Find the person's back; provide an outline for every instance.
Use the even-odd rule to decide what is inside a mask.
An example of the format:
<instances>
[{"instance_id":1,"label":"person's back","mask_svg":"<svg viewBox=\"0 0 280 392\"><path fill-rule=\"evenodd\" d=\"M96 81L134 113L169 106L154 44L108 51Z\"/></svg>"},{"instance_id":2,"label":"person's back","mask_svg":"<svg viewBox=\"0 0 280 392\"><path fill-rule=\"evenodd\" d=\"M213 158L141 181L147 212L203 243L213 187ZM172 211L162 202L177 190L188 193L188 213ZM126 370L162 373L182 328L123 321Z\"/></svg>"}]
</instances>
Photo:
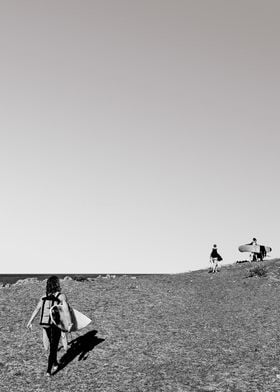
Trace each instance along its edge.
<instances>
[{"instance_id":1,"label":"person's back","mask_svg":"<svg viewBox=\"0 0 280 392\"><path fill-rule=\"evenodd\" d=\"M60 292L55 292L57 293L47 295L44 297L42 297L42 303L40 321L40 325L46 326L50 326L51 324L51 320L50 311L53 305L61 303L59 298L61 294Z\"/></svg>"},{"instance_id":2,"label":"person's back","mask_svg":"<svg viewBox=\"0 0 280 392\"><path fill-rule=\"evenodd\" d=\"M213 247L210 257L213 258L218 258L219 255L216 247Z\"/></svg>"}]
</instances>

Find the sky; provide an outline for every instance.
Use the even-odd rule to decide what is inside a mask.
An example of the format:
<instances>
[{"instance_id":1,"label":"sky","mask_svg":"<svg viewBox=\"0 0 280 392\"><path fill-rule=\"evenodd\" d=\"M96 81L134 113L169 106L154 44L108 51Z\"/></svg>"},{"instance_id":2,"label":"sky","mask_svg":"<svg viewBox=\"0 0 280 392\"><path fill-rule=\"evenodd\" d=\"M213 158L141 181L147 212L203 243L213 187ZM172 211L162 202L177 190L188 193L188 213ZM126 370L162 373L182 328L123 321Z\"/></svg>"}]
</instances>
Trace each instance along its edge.
<instances>
[{"instance_id":1,"label":"sky","mask_svg":"<svg viewBox=\"0 0 280 392\"><path fill-rule=\"evenodd\" d=\"M217 244L225 264L246 259L248 255L238 252L238 246L250 242L255 236L258 242L272 247L271 257L280 257L278 236L280 188L279 182L280 58L279 0L117 0L8 0L0 3L0 109L0 273L179 273L208 267L210 253L213 243Z\"/></svg>"}]
</instances>

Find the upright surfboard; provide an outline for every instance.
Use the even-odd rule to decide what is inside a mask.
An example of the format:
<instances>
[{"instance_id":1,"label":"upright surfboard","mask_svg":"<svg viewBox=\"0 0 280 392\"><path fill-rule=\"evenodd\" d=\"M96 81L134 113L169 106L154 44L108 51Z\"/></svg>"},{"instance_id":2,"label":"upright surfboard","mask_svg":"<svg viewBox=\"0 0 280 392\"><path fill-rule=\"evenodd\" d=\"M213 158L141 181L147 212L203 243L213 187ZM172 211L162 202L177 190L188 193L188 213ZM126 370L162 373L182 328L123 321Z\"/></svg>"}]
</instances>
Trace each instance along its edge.
<instances>
[{"instance_id":1,"label":"upright surfboard","mask_svg":"<svg viewBox=\"0 0 280 392\"><path fill-rule=\"evenodd\" d=\"M272 248L267 246L258 245L254 245L247 244L243 245L242 245L238 248L240 252L244 252L259 253L261 252L261 248L262 246L266 253L268 253L272 251Z\"/></svg>"},{"instance_id":2,"label":"upright surfboard","mask_svg":"<svg viewBox=\"0 0 280 392\"><path fill-rule=\"evenodd\" d=\"M50 316L53 323L64 332L72 332L77 331L84 328L90 324L91 319L77 310L73 308L66 304L60 305L54 305L50 310ZM67 305L68 309L64 306ZM68 317L70 312L70 318Z\"/></svg>"}]
</instances>

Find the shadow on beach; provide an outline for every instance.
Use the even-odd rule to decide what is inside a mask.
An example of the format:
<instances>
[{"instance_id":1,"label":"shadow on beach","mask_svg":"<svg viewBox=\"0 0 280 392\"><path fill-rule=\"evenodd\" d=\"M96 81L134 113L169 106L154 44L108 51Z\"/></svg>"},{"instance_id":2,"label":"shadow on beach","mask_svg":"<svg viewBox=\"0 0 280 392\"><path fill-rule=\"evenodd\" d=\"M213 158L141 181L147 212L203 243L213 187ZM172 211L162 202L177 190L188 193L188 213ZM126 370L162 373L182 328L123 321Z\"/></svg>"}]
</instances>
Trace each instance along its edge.
<instances>
[{"instance_id":1,"label":"shadow on beach","mask_svg":"<svg viewBox=\"0 0 280 392\"><path fill-rule=\"evenodd\" d=\"M90 351L94 349L94 347L103 342L106 339L99 338L96 336L97 332L96 329L88 332L84 335L78 337L69 342L69 347L66 353L60 358L60 362L58 370L54 374L58 373L61 370L77 357L79 361L82 360L86 360L88 356Z\"/></svg>"}]
</instances>

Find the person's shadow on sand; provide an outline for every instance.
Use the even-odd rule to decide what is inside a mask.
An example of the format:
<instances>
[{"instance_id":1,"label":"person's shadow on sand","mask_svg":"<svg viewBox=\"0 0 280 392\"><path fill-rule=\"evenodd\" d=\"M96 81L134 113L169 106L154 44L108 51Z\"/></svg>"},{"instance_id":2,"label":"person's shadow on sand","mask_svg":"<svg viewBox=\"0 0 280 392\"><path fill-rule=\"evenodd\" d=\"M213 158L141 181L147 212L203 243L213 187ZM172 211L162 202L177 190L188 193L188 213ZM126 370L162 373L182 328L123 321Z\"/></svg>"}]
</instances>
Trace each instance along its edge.
<instances>
[{"instance_id":1,"label":"person's shadow on sand","mask_svg":"<svg viewBox=\"0 0 280 392\"><path fill-rule=\"evenodd\" d=\"M80 336L73 340L68 343L70 347L67 351L60 359L58 369L52 374L55 374L61 370L65 367L78 356L78 360L86 360L88 356L90 351L96 346L104 341L106 339L99 338L96 336L97 332L96 329L88 332L84 335Z\"/></svg>"}]
</instances>

